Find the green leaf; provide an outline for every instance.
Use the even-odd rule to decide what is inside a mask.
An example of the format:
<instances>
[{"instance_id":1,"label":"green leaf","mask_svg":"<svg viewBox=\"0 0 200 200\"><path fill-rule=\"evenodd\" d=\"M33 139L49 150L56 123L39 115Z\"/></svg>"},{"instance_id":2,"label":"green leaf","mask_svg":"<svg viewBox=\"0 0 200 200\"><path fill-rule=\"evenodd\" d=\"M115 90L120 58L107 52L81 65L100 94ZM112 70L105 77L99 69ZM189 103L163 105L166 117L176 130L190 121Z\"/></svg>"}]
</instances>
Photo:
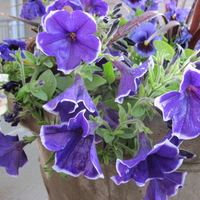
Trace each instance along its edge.
<instances>
[{"instance_id":1,"label":"green leaf","mask_svg":"<svg viewBox=\"0 0 200 200\"><path fill-rule=\"evenodd\" d=\"M23 50L23 52L26 58L30 63L35 65L36 63L37 58L31 53L27 51Z\"/></svg>"},{"instance_id":2,"label":"green leaf","mask_svg":"<svg viewBox=\"0 0 200 200\"><path fill-rule=\"evenodd\" d=\"M38 99L40 95L40 99L44 100L47 101L45 100L50 100L53 94L54 93L57 86L57 82L55 77L51 70L47 69L49 70L47 70L41 74L39 78L37 79L39 80L43 80L44 82L44 83L40 88L42 92L46 94L47 98L43 96L45 95L43 94L36 94L34 95L39 95L38 97Z\"/></svg>"},{"instance_id":3,"label":"green leaf","mask_svg":"<svg viewBox=\"0 0 200 200\"><path fill-rule=\"evenodd\" d=\"M140 117L144 115L145 113L145 108L141 105L137 105L133 107L131 111L131 115L134 117Z\"/></svg>"},{"instance_id":4,"label":"green leaf","mask_svg":"<svg viewBox=\"0 0 200 200\"><path fill-rule=\"evenodd\" d=\"M126 110L120 105L118 105L119 109L119 119L120 123L122 123L126 120L127 116Z\"/></svg>"},{"instance_id":5,"label":"green leaf","mask_svg":"<svg viewBox=\"0 0 200 200\"><path fill-rule=\"evenodd\" d=\"M103 135L103 137L106 143L110 143L114 138L114 136L109 133L111 132L105 131Z\"/></svg>"},{"instance_id":6,"label":"green leaf","mask_svg":"<svg viewBox=\"0 0 200 200\"><path fill-rule=\"evenodd\" d=\"M68 88L73 84L74 80L75 79L71 76L62 77L64 76L59 76L57 77L56 78L57 84L57 88L61 90L62 91L66 90Z\"/></svg>"},{"instance_id":7,"label":"green leaf","mask_svg":"<svg viewBox=\"0 0 200 200\"><path fill-rule=\"evenodd\" d=\"M85 84L88 90L93 90L106 83L106 80L100 76L95 74L94 75L93 73L92 78L93 76L92 81L90 81L87 79L85 79Z\"/></svg>"},{"instance_id":8,"label":"green leaf","mask_svg":"<svg viewBox=\"0 0 200 200\"><path fill-rule=\"evenodd\" d=\"M105 79L106 79L109 84L113 83L115 80L115 76L112 63L110 62L105 63L107 64L103 64L104 72L103 70L103 75Z\"/></svg>"},{"instance_id":9,"label":"green leaf","mask_svg":"<svg viewBox=\"0 0 200 200\"><path fill-rule=\"evenodd\" d=\"M52 162L53 160L54 162L55 157L55 153L57 152L53 152L45 164L46 165Z\"/></svg>"},{"instance_id":10,"label":"green leaf","mask_svg":"<svg viewBox=\"0 0 200 200\"><path fill-rule=\"evenodd\" d=\"M123 134L119 135L120 138L126 139L130 139L134 137L135 137L134 130L133 130L130 128L124 128L123 130Z\"/></svg>"},{"instance_id":11,"label":"green leaf","mask_svg":"<svg viewBox=\"0 0 200 200\"><path fill-rule=\"evenodd\" d=\"M38 88L39 89L35 89L31 91L31 94L39 99L44 100L42 101L47 101L48 99L48 98L47 94L43 92L43 91Z\"/></svg>"},{"instance_id":12,"label":"green leaf","mask_svg":"<svg viewBox=\"0 0 200 200\"><path fill-rule=\"evenodd\" d=\"M17 95L16 100L17 101L23 98L25 94L30 92L29 88L29 84L28 86L27 84L23 86L19 91Z\"/></svg>"},{"instance_id":13,"label":"green leaf","mask_svg":"<svg viewBox=\"0 0 200 200\"><path fill-rule=\"evenodd\" d=\"M161 52L161 51L165 50L166 54L165 59L170 61L172 58L174 54L175 53L173 48L167 43L163 41L155 40L154 39L153 44L157 51Z\"/></svg>"}]
</instances>

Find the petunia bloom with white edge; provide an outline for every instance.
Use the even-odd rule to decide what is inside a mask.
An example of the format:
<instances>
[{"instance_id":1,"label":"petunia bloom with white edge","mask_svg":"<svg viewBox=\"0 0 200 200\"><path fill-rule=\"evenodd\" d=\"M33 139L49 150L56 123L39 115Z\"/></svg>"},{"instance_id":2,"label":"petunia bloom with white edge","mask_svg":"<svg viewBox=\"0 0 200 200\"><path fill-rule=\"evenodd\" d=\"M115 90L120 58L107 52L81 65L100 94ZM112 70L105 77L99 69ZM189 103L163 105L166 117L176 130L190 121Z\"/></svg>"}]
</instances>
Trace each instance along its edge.
<instances>
[{"instance_id":1,"label":"petunia bloom with white edge","mask_svg":"<svg viewBox=\"0 0 200 200\"><path fill-rule=\"evenodd\" d=\"M57 11L51 11L46 17L44 21L44 28L47 32L38 33L36 41L37 46L41 51L50 56L55 56L57 61L58 69L59 70L66 74L70 73L83 61L87 63L90 63L96 59L101 48L101 44L99 38L94 35L97 30L97 26L92 16L84 12L78 10L71 13L65 10L61 10Z\"/></svg>"},{"instance_id":2,"label":"petunia bloom with white edge","mask_svg":"<svg viewBox=\"0 0 200 200\"><path fill-rule=\"evenodd\" d=\"M173 172L179 168L183 161L184 157L179 155L179 151L178 147L171 143L168 139L155 145L152 150L150 142L145 133L139 133L138 137L139 141L139 148L137 154L133 159L127 160L123 160L117 159L116 167L118 174L110 178L118 185L127 182L132 179L137 185L141 187L145 185L148 180L157 179L164 179L166 175L164 174Z\"/></svg>"},{"instance_id":3,"label":"petunia bloom with white edge","mask_svg":"<svg viewBox=\"0 0 200 200\"><path fill-rule=\"evenodd\" d=\"M174 172L170 173L166 173L164 179L155 179L151 180L149 184L147 189L146 194L143 200L164 200L168 200L168 196L175 196L180 188L183 188L184 181L187 174L185 171L184 173L178 172Z\"/></svg>"},{"instance_id":4,"label":"petunia bloom with white edge","mask_svg":"<svg viewBox=\"0 0 200 200\"><path fill-rule=\"evenodd\" d=\"M200 71L194 68L190 64L185 70L182 82L180 86L180 91L173 91L160 96L155 99L155 106L159 108L162 112L164 121L172 120L172 135L176 136L180 139L186 140L187 139L191 139L197 137L200 133Z\"/></svg>"},{"instance_id":5,"label":"petunia bloom with white edge","mask_svg":"<svg viewBox=\"0 0 200 200\"><path fill-rule=\"evenodd\" d=\"M75 74L74 84L69 88L58 96L53 99L45 104L44 106L43 104L43 108L50 113L57 115L59 114L61 121L61 123L66 123L70 120L69 119L74 117L81 111L85 109L86 110L84 114L87 119L89 119L89 115L91 115L94 117L98 116L98 111L86 89L84 82L81 76L77 74L76 76Z\"/></svg>"},{"instance_id":6,"label":"petunia bloom with white edge","mask_svg":"<svg viewBox=\"0 0 200 200\"><path fill-rule=\"evenodd\" d=\"M18 176L19 172L18 173L19 168L24 166L27 162L27 157L23 149L28 143L24 143L26 142L23 140L19 141L19 140L18 136L4 135L0 130L0 167L5 167L7 173L12 176Z\"/></svg>"},{"instance_id":7,"label":"petunia bloom with white edge","mask_svg":"<svg viewBox=\"0 0 200 200\"><path fill-rule=\"evenodd\" d=\"M62 172L69 175L76 177L82 174L89 179L95 180L95 179L104 177L102 173L100 165L95 147L95 141L94 130L96 127L96 122L89 123L84 116L85 109L84 111L79 112L75 118L71 118L68 125L64 124L60 125L48 125L42 126L40 134L41 140L43 145L48 149L52 151L56 151L55 160L55 164L53 165L53 169L58 172Z\"/></svg>"},{"instance_id":8,"label":"petunia bloom with white edge","mask_svg":"<svg viewBox=\"0 0 200 200\"><path fill-rule=\"evenodd\" d=\"M113 61L113 64L117 67L121 74L121 77L118 92L117 96L115 100L115 101L119 103L123 103L124 96L125 97L130 97L135 96L135 95L138 91L139 87L138 87L141 82L140 78L147 72L149 66L153 68L154 66L154 64L152 59L151 56L148 60L136 68L133 68L133 69L129 67L123 62L119 60L117 60Z\"/></svg>"}]
</instances>

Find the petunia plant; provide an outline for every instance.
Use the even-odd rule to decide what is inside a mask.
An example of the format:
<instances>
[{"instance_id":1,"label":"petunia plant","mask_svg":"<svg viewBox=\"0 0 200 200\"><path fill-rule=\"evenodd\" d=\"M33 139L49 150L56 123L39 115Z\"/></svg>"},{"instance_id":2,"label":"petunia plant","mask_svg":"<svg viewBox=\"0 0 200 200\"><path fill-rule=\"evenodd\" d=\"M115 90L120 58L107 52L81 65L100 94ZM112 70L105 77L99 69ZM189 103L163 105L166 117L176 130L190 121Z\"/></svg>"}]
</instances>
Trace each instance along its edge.
<instances>
[{"instance_id":1,"label":"petunia plant","mask_svg":"<svg viewBox=\"0 0 200 200\"><path fill-rule=\"evenodd\" d=\"M0 82L0 88L7 95L8 101L12 104L4 115L4 120L14 126L24 123L29 123L26 118L32 118L40 128L32 137L23 136L21 141L18 136L11 136L0 133L0 166L5 168L7 173L13 176L18 175L18 169L28 161L23 148L38 138L51 155L47 163L52 163L50 168L43 166L47 171L73 176L78 178L81 174L87 178L93 180L105 177L101 166L116 163L116 170L110 178L116 185L124 184L132 180L139 188L148 185L144 200L165 199L178 193L178 189L184 187L187 172L180 172L179 167L187 160L194 157L193 152L188 152L180 149L180 145L187 140L198 138L200 131L200 98L199 43L200 35L198 6L200 6L200 1L194 1L192 10L178 6L178 0L167 1L163 2L164 14L158 11L158 7L163 3L158 0L140 0L136 1L124 0L111 9L104 0L57 0L53 1L41 0L29 1L23 5L20 17L11 17L31 25L35 35L31 40L24 41L5 38L4 42L0 46L0 74L8 74L8 81ZM151 124L156 116L160 117L166 125L166 131L161 133L164 139L153 141L157 134L147 125L149 120ZM124 6L131 11L122 15L121 10ZM40 23L31 21L40 16Z\"/></svg>"}]
</instances>

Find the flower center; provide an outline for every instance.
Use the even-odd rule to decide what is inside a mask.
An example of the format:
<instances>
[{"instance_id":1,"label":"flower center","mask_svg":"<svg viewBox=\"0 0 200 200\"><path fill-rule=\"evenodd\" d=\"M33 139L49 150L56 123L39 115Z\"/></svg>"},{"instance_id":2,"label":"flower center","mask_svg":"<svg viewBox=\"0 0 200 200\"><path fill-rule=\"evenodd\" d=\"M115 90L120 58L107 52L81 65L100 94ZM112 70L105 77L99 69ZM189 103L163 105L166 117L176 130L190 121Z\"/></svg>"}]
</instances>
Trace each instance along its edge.
<instances>
[{"instance_id":1,"label":"flower center","mask_svg":"<svg viewBox=\"0 0 200 200\"><path fill-rule=\"evenodd\" d=\"M71 40L72 41L76 41L76 34L74 32L70 32L72 33L69 33L69 37Z\"/></svg>"}]
</instances>

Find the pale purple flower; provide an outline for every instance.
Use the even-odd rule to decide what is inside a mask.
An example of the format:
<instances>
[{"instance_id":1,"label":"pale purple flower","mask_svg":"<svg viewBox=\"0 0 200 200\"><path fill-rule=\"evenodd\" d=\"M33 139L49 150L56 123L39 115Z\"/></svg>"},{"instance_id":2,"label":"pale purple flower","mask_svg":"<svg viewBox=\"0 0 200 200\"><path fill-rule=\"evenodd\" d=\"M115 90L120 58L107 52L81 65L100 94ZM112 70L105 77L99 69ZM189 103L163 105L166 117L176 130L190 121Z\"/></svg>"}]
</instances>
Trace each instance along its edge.
<instances>
[{"instance_id":1,"label":"pale purple flower","mask_svg":"<svg viewBox=\"0 0 200 200\"><path fill-rule=\"evenodd\" d=\"M118 92L117 96L115 101L122 104L124 97L131 97L135 95L138 91L139 87L139 85L141 82L140 78L147 72L148 68L148 66L152 67L154 66L152 58L149 58L149 59L138 67L133 69L128 67L125 63L119 60L117 60L113 61L113 64L117 67L121 74L121 77Z\"/></svg>"},{"instance_id":2,"label":"pale purple flower","mask_svg":"<svg viewBox=\"0 0 200 200\"><path fill-rule=\"evenodd\" d=\"M85 114L84 114L87 119L89 119L89 115L91 115L95 117L98 116L98 112L92 100L85 87L84 82L81 76L77 75L75 77L74 84L69 88L61 94L50 101L43 106L44 109L49 112L56 115L60 114L60 118L62 123L66 123L68 122L70 118L72 118L76 116L78 112L85 109L86 110Z\"/></svg>"},{"instance_id":3,"label":"pale purple flower","mask_svg":"<svg viewBox=\"0 0 200 200\"><path fill-rule=\"evenodd\" d=\"M180 139L191 139L197 137L200 133L200 71L196 69L190 66L185 70L182 82L180 86L180 91L172 91L161 96L155 99L155 106L159 108L162 112L164 121L172 120L172 135L176 136Z\"/></svg>"},{"instance_id":4,"label":"pale purple flower","mask_svg":"<svg viewBox=\"0 0 200 200\"><path fill-rule=\"evenodd\" d=\"M82 174L89 179L103 178L103 176L98 158L95 147L94 129L96 128L96 122L89 123L84 116L85 109L84 111L79 112L75 118L71 118L68 125L65 124L61 125L48 125L42 126L40 134L41 140L43 145L48 149L52 151L56 151L55 159L55 163L52 168L56 171L65 173L70 175L76 177Z\"/></svg>"},{"instance_id":5,"label":"pale purple flower","mask_svg":"<svg viewBox=\"0 0 200 200\"><path fill-rule=\"evenodd\" d=\"M45 18L44 23L44 29L48 32L43 32L38 34L36 41L38 48L46 54L50 56L55 56L57 61L58 70L62 71L67 74L74 70L82 61L89 63L93 61L97 58L101 46L100 41L94 34L96 32L97 28L96 22L94 20L90 15L85 13L81 11L75 11L71 14L67 11L63 10L61 11L53 11Z\"/></svg>"},{"instance_id":6,"label":"pale purple flower","mask_svg":"<svg viewBox=\"0 0 200 200\"><path fill-rule=\"evenodd\" d=\"M129 6L129 7L137 9L140 8L140 7L145 5L146 0L121 0Z\"/></svg>"},{"instance_id":7,"label":"pale purple flower","mask_svg":"<svg viewBox=\"0 0 200 200\"><path fill-rule=\"evenodd\" d=\"M100 16L105 16L108 11L108 5L105 1L99 0L59 0L55 1L48 6L46 10L48 14L51 11L57 10L61 10L64 9L65 6L69 6L74 10L80 10L93 14Z\"/></svg>"},{"instance_id":8,"label":"pale purple flower","mask_svg":"<svg viewBox=\"0 0 200 200\"><path fill-rule=\"evenodd\" d=\"M148 57L154 54L155 54L156 50L154 46L153 45L153 41L156 40L160 40L160 37L157 36L152 39L149 43L146 42L152 34L156 32L156 28L154 24L150 22L146 23L141 25L137 28L131 33L130 37L136 44L134 48L135 51L139 54L144 57Z\"/></svg>"},{"instance_id":9,"label":"pale purple flower","mask_svg":"<svg viewBox=\"0 0 200 200\"><path fill-rule=\"evenodd\" d=\"M24 166L27 162L27 157L23 149L25 145L27 145L24 140L20 141L19 140L18 136L4 135L1 131L0 134L0 167L5 167L7 173L12 176L17 176L19 172L18 173L19 168Z\"/></svg>"},{"instance_id":10,"label":"pale purple flower","mask_svg":"<svg viewBox=\"0 0 200 200\"><path fill-rule=\"evenodd\" d=\"M166 1L166 4L169 11L165 13L165 15L168 19L169 21L174 20L178 21L179 22L183 22L186 18L189 12L189 9L185 8L186 9L181 9L176 6L177 2L176 0L172 1L173 2L169 1Z\"/></svg>"},{"instance_id":11,"label":"pale purple flower","mask_svg":"<svg viewBox=\"0 0 200 200\"><path fill-rule=\"evenodd\" d=\"M42 1L38 0L28 0L28 2L22 6L21 15L19 16L28 20L32 20L36 18L37 17L41 17L46 13L45 11L45 7Z\"/></svg>"},{"instance_id":12,"label":"pale purple flower","mask_svg":"<svg viewBox=\"0 0 200 200\"><path fill-rule=\"evenodd\" d=\"M149 184L147 189L146 194L143 200L168 200L168 196L173 196L177 194L178 190L178 189L182 188L185 180L185 177L187 173L175 172L171 172L173 173L166 173L164 179L155 179L151 180Z\"/></svg>"},{"instance_id":13,"label":"pale purple flower","mask_svg":"<svg viewBox=\"0 0 200 200\"><path fill-rule=\"evenodd\" d=\"M122 183L126 183L132 179L139 186L144 186L148 180L157 179L165 179L166 173L170 173L174 171L179 168L183 161L184 157L178 155L179 151L178 147L171 143L168 139L155 145L152 150L150 142L145 133L139 133L138 138L139 136L139 148L137 154L133 159L127 160L123 160L117 159L116 167L118 174L112 177L112 180L118 185Z\"/></svg>"},{"instance_id":14,"label":"pale purple flower","mask_svg":"<svg viewBox=\"0 0 200 200\"><path fill-rule=\"evenodd\" d=\"M11 54L16 54L14 53L18 50L23 51L21 50L26 50L26 43L23 41L21 40L7 39L2 40L6 43L4 43L0 44L0 57L5 60L10 61L15 61L15 58L10 55ZM25 54L21 53L21 56L24 57L24 55Z\"/></svg>"}]
</instances>

